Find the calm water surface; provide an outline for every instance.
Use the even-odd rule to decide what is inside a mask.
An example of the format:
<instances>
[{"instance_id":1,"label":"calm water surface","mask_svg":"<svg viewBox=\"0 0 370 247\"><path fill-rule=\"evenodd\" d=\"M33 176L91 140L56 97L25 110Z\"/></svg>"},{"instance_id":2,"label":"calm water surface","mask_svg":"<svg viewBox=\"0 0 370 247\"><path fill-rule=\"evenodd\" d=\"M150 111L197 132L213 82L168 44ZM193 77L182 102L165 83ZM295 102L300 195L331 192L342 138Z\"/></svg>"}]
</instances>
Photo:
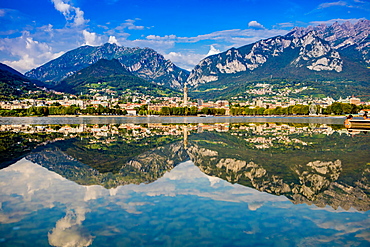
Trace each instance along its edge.
<instances>
[{"instance_id":1,"label":"calm water surface","mask_svg":"<svg viewBox=\"0 0 370 247\"><path fill-rule=\"evenodd\" d=\"M114 118L0 118L0 223L0 246L370 246L370 143L370 132L355 130L350 132L343 128L343 118L128 118Z\"/></svg>"}]
</instances>

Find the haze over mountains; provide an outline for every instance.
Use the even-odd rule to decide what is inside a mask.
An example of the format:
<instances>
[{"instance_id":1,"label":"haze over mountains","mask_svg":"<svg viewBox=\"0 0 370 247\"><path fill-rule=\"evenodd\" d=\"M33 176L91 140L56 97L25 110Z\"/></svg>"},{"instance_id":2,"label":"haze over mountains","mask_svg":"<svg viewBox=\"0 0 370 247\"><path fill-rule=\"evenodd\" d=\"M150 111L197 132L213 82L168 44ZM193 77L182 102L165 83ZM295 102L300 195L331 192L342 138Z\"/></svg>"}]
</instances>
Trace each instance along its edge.
<instances>
[{"instance_id":1,"label":"haze over mountains","mask_svg":"<svg viewBox=\"0 0 370 247\"><path fill-rule=\"evenodd\" d=\"M105 67L113 66L111 72L115 75L121 75L131 78L135 77L171 89L181 91L186 83L195 97L228 98L244 90L245 83L255 81L274 83L273 79L280 80L291 80L293 84L303 82L309 82L309 85L320 90L324 93L330 94L333 90L340 89L344 96L362 91L369 88L370 69L370 20L361 20L355 24L348 22L342 24L336 23L330 26L322 25L304 28L295 28L285 36L278 36L263 40L237 48L232 48L226 51L206 58L199 62L191 72L181 69L152 49L146 48L130 48L107 43L101 46L83 46L65 53L64 55L26 73L26 77L42 81L47 87L67 92L80 93L88 92L88 85L84 83L84 89L80 88L87 77L93 77L94 73L94 64L103 59ZM123 66L119 66L115 63L107 64L107 60L116 59ZM326 90L328 80L335 86ZM89 72L80 72L90 66ZM336 88L338 83L344 84ZM212 94L206 92L213 90ZM98 78L99 73L95 73ZM139 80L135 79L135 84Z\"/></svg>"}]
</instances>

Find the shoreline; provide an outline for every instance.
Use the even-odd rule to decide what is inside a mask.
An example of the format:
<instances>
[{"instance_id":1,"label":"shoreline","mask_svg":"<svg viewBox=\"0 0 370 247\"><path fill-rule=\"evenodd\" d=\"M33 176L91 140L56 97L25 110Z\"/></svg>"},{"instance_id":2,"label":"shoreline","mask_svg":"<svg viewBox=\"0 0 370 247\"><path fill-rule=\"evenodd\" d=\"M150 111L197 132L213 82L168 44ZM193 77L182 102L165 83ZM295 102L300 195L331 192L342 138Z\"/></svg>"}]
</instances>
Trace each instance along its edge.
<instances>
[{"instance_id":1,"label":"shoreline","mask_svg":"<svg viewBox=\"0 0 370 247\"><path fill-rule=\"evenodd\" d=\"M0 119L5 118L179 118L194 117L203 119L206 118L345 118L347 115L234 115L236 116L228 115L218 115L212 116L214 115L203 117L205 116L187 115L163 115L149 116L143 115L145 116L122 115L50 115L46 116L0 116Z\"/></svg>"}]
</instances>

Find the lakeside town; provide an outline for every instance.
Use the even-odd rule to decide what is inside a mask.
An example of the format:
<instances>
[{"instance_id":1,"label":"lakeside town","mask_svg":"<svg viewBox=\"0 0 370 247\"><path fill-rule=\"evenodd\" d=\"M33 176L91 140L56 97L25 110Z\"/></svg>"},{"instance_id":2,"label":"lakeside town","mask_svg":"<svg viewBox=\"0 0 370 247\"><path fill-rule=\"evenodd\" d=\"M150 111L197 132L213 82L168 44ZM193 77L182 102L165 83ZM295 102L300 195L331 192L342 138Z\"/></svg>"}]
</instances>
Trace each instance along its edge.
<instances>
[{"instance_id":1,"label":"lakeside town","mask_svg":"<svg viewBox=\"0 0 370 247\"><path fill-rule=\"evenodd\" d=\"M340 98L336 100L330 97L318 99L308 97L306 98L292 98L287 95L283 95L273 98L265 96L266 92L260 90L268 90L265 88L260 89L256 94L261 96L248 99L237 97L233 97L231 101L226 100L208 101L204 101L201 99L193 100L188 97L188 91L186 87L183 90L183 96L163 97L153 97L153 96L130 92L129 97L119 97L115 95L106 95L97 93L92 96L84 97L56 92L52 92L59 97L37 99L31 98L20 99L8 101L0 101L0 116L36 116L59 115L125 115L129 116L146 115L304 115L333 114L337 115L346 114L362 114L370 110L370 101L366 102L357 97L353 97Z\"/></svg>"}]
</instances>

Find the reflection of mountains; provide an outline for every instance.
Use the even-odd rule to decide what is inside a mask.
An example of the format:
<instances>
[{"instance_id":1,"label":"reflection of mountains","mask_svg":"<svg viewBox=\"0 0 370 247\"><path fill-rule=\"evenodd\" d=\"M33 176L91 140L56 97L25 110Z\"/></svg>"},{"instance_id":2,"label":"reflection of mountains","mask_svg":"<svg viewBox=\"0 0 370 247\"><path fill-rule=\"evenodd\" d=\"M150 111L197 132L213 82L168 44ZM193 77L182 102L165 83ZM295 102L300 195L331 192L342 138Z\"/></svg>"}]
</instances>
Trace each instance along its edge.
<instances>
[{"instance_id":1,"label":"reflection of mountains","mask_svg":"<svg viewBox=\"0 0 370 247\"><path fill-rule=\"evenodd\" d=\"M190 158L205 174L218 177L232 183L236 183L273 194L286 196L295 203L301 203L314 204L321 207L328 205L336 209L340 206L347 210L351 207L364 211L370 209L370 188L369 184L370 172L367 163L369 159L367 151L369 148L366 139L348 137L337 134L325 137L315 141L310 137L306 137L305 143L316 143L314 147L306 144L300 147L295 144L290 148L284 144L273 149L265 149L253 148L247 140L229 133L206 132L191 134L187 139L186 150L180 136L155 136L135 142L128 142L117 137L113 142L103 138L99 143L92 143L89 138L78 138L52 143L27 156L28 159L62 175L68 179L83 185L99 184L107 188L112 188L120 185L146 183L155 181L178 164Z\"/></svg>"},{"instance_id":2,"label":"reflection of mountains","mask_svg":"<svg viewBox=\"0 0 370 247\"><path fill-rule=\"evenodd\" d=\"M318 148L312 149L308 148L303 151L294 151L276 152L243 148L240 144L240 139L227 135L212 133L204 133L202 137L196 135L189 139L188 153L191 159L205 174L219 177L232 183L236 183L254 188L258 190L278 195L284 195L295 203L313 203L320 207L329 205L336 210L339 206L347 210L352 207L362 211L370 210L370 188L369 184L370 172L367 162L369 157L362 140L351 142L350 153L335 149L334 143L341 142L340 138L346 138L338 135L328 138L330 142L322 142L321 145L332 147L331 152L317 152ZM213 140L205 143L205 140Z\"/></svg>"},{"instance_id":3,"label":"reflection of mountains","mask_svg":"<svg viewBox=\"0 0 370 247\"><path fill-rule=\"evenodd\" d=\"M89 139L73 139L54 143L28 155L26 158L47 168L61 175L70 180L83 185L89 185L98 184L107 188L111 188L127 184L136 184L153 182L162 176L167 171L171 170L174 166L188 158L187 154L184 149L181 142L174 142L167 144L168 140L163 143L158 139L154 140L160 144L154 145L145 145L141 143L132 144L123 142L119 145L106 150L96 149L88 149L84 146L88 143Z\"/></svg>"}]
</instances>

